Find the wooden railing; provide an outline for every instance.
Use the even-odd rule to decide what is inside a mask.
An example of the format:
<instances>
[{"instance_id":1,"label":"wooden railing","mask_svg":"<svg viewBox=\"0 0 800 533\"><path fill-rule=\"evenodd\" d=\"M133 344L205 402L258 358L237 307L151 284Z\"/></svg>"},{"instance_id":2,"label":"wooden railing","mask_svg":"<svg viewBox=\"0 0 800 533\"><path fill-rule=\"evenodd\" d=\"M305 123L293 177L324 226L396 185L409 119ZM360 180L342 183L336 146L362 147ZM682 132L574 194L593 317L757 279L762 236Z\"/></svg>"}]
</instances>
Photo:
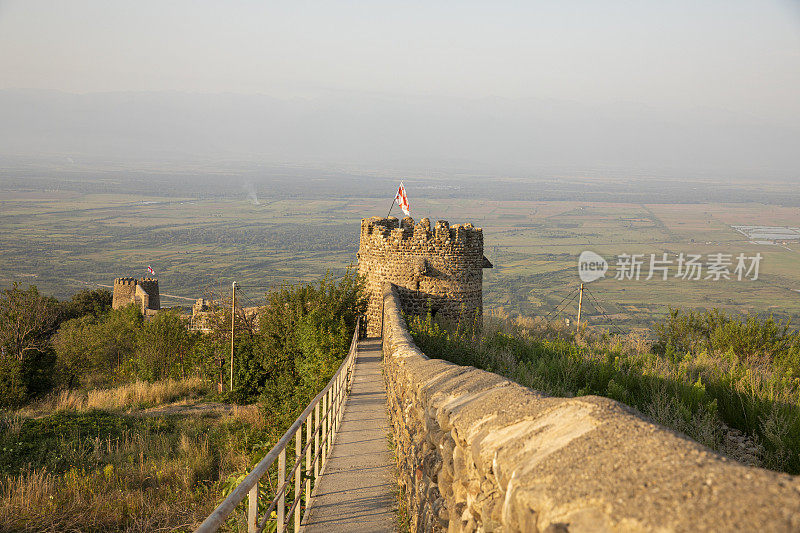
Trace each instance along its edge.
<instances>
[{"instance_id":1,"label":"wooden railing","mask_svg":"<svg viewBox=\"0 0 800 533\"><path fill-rule=\"evenodd\" d=\"M323 472L342 417L344 405L351 386L361 322L359 318L353 337L348 355L326 387L315 397L276 444L245 478L205 520L196 531L200 533L214 532L224 523L239 504L248 496L247 525L249 533L262 531L271 521L275 521L277 533L283 533L290 524L297 533L308 510L309 504L302 513L301 500L305 497L307 503L311 497L312 486ZM259 514L259 482L277 460L277 484L274 495L265 511ZM287 449L293 439L295 443L294 465L286 475ZM287 512L286 503L287 493L293 484L294 495Z\"/></svg>"}]
</instances>

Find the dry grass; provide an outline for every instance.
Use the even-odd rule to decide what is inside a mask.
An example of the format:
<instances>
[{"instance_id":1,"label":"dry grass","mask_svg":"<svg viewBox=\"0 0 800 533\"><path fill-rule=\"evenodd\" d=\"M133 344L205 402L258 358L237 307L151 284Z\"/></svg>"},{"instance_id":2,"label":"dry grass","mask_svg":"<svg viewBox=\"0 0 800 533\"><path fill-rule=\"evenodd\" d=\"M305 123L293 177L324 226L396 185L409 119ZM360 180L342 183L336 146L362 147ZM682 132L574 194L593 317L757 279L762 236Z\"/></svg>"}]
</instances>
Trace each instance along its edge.
<instances>
[{"instance_id":1,"label":"dry grass","mask_svg":"<svg viewBox=\"0 0 800 533\"><path fill-rule=\"evenodd\" d=\"M4 464L8 474L0 483L0 531L72 532L76 531L193 531L219 502L223 483L233 474L247 470L251 465L247 443L266 426L257 406L233 406L221 404L214 417L188 415L165 418L139 416L152 406L194 405L209 392L209 385L199 378L180 381L142 382L86 392L75 390L61 391L15 413L0 413L0 436L14 445L14 453L39 445L41 449L17 461L20 467ZM45 445L27 423L50 427L51 420L60 420L52 444ZM101 436L86 436L85 430L102 432L111 427L120 428Z\"/></svg>"},{"instance_id":2,"label":"dry grass","mask_svg":"<svg viewBox=\"0 0 800 533\"><path fill-rule=\"evenodd\" d=\"M245 405L247 406L234 405L230 417L233 419L237 419L250 426L256 429L263 429L265 426L265 421L259 410L257 405Z\"/></svg>"},{"instance_id":3,"label":"dry grass","mask_svg":"<svg viewBox=\"0 0 800 533\"><path fill-rule=\"evenodd\" d=\"M220 466L212 453L207 435L190 436L184 433L177 437L156 433L146 434L126 432L119 438L89 440L86 445L97 460L98 469L72 469L60 474L41 469L28 470L6 479L0 491L0 531L144 531L193 529L214 507L216 496L208 497L207 486L210 480L229 474L229 470L219 471Z\"/></svg>"},{"instance_id":4,"label":"dry grass","mask_svg":"<svg viewBox=\"0 0 800 533\"><path fill-rule=\"evenodd\" d=\"M202 396L210 390L206 381L197 377L179 381L169 380L150 383L139 381L112 389L101 389L90 391L88 395L87 404L88 409L119 409L133 406L150 405L159 405L172 402L184 398L194 396Z\"/></svg>"},{"instance_id":5,"label":"dry grass","mask_svg":"<svg viewBox=\"0 0 800 533\"><path fill-rule=\"evenodd\" d=\"M202 397L210 391L210 386L204 379L193 377L182 380L167 380L150 383L141 381L125 384L115 388L91 390L87 392L76 390L62 390L51 395L20 410L19 414L28 417L34 417L62 411L82 411L94 409L115 410L123 410L133 408L144 408L174 402L181 399Z\"/></svg>"},{"instance_id":6,"label":"dry grass","mask_svg":"<svg viewBox=\"0 0 800 533\"><path fill-rule=\"evenodd\" d=\"M6 435L6 434L14 436L19 435L21 429L25 418L18 413L0 413L0 435Z\"/></svg>"}]
</instances>

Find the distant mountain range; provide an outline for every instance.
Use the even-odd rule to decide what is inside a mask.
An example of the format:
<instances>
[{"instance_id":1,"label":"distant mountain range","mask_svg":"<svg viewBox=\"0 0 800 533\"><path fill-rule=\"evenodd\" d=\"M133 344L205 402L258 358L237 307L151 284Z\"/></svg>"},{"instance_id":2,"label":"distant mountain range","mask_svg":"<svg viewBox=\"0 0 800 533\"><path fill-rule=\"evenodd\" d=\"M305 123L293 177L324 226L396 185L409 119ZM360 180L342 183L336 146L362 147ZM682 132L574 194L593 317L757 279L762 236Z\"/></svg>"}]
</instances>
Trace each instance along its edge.
<instances>
[{"instance_id":1,"label":"distant mountain range","mask_svg":"<svg viewBox=\"0 0 800 533\"><path fill-rule=\"evenodd\" d=\"M129 92L74 94L53 91L0 89L0 156L43 156L167 159L202 157L243 157L282 163L365 164L390 169L453 168L482 173L576 173L594 171L644 173L651 175L797 179L800 175L800 126L790 118L774 120L714 109L657 109L632 103L591 106L569 101L488 98L475 100L346 93L332 93L310 98L280 99L263 95L195 94L172 92Z\"/></svg>"}]
</instances>

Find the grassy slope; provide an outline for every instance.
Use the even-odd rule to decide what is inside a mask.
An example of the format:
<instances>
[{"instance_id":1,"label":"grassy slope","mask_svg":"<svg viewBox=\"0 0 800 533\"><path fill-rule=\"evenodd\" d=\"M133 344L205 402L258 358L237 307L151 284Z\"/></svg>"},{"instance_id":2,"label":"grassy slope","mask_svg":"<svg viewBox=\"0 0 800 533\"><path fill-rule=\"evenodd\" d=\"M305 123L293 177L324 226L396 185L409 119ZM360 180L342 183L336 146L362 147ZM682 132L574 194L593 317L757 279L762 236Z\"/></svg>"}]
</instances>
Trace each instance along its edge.
<instances>
[{"instance_id":1,"label":"grassy slope","mask_svg":"<svg viewBox=\"0 0 800 533\"><path fill-rule=\"evenodd\" d=\"M56 413L42 416L29 408L27 417L17 414L6 419L0 439L0 471L4 478L0 495L0 529L30 531L150 531L161 529L190 531L219 503L222 486L230 475L247 469L256 446L265 441L265 428L254 408L236 409L230 415L211 412L208 416L148 415L141 408L175 400L183 396L197 397L197 382L183 387L181 382L172 382L173 395L165 386L141 386L147 393L136 395L130 392L136 385L128 385L95 396L94 403L76 400L76 394L63 394L50 404L40 405L39 410ZM106 406L100 410L92 405Z\"/></svg>"}]
</instances>

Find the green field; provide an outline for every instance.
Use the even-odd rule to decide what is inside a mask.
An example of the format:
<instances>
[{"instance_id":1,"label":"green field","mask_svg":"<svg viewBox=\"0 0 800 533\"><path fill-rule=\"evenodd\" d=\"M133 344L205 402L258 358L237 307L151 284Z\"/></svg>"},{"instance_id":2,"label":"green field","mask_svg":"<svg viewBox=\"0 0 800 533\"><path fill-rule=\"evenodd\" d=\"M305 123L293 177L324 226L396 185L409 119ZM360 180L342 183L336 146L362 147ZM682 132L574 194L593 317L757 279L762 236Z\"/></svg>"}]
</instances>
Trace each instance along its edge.
<instances>
[{"instance_id":1,"label":"green field","mask_svg":"<svg viewBox=\"0 0 800 533\"><path fill-rule=\"evenodd\" d=\"M35 284L44 292L63 298L86 286L111 285L115 276L143 276L151 264L159 277L163 305L188 305L193 298L224 294L235 279L248 299L256 302L267 289L284 281L313 280L330 270L337 273L356 261L360 218L386 214L389 200L357 197L327 198L261 194L260 205L238 198L217 199L109 193L59 189L43 190L3 189L0 204L0 285L7 286L16 281ZM613 264L618 253L658 254L761 253L763 257L758 281L614 280L612 274L588 286L607 315L603 316L587 293L585 316L590 324L616 325L624 329L644 325L664 315L669 306L725 309L800 318L800 274L800 244L782 246L752 245L730 225L800 226L800 208L752 203L617 203L590 201L526 201L453 198L426 198L421 193L412 198L415 218L447 219L452 223L471 222L484 228L486 254L496 268L485 271L485 307L527 315L548 315L578 286L577 257L583 250L596 251ZM556 320L575 316L575 301Z\"/></svg>"},{"instance_id":2,"label":"green field","mask_svg":"<svg viewBox=\"0 0 800 533\"><path fill-rule=\"evenodd\" d=\"M487 218L487 255L494 260L497 269L487 274L487 302L490 307L504 306L510 311L529 315L547 313L580 283L577 274L577 257L583 249L597 252L609 261L611 269L606 277L588 286L612 320L622 326L636 325L664 314L668 306L702 308L718 307L732 311L770 313L786 318L800 316L800 294L792 289L800 289L800 243L783 246L752 244L729 226L738 224L795 225L800 219L800 209L751 203L729 204L627 204L554 202L505 204L498 205ZM762 255L758 280L684 280L674 278L675 266L667 279L646 280L650 254L663 255L721 253L751 257L758 253ZM616 256L623 254L645 254L641 280L613 280ZM607 319L594 313L593 301L589 299L589 320L608 323ZM575 315L573 303L565 315Z\"/></svg>"}]
</instances>

